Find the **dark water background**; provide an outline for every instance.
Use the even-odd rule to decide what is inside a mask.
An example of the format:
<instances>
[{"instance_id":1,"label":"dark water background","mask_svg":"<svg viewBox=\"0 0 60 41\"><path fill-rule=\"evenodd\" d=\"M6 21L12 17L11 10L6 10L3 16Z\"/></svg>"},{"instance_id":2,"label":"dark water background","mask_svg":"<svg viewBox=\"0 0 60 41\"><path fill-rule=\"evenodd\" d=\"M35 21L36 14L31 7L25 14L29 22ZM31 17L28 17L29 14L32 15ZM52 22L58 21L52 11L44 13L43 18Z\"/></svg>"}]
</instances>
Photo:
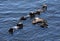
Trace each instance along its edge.
<instances>
[{"instance_id":1,"label":"dark water background","mask_svg":"<svg viewBox=\"0 0 60 41\"><path fill-rule=\"evenodd\" d=\"M0 0L0 41L60 41L60 0ZM34 26L32 25L30 20L29 19L24 22L25 25L28 25L26 26L24 26L24 28L20 30L15 31L13 35L8 34L8 29L13 26L15 26L21 16L25 16L25 15L29 14L30 11L35 11L40 8L41 8L42 4L44 4L45 2L48 6L48 10L44 13L42 13L39 17L46 19L48 22L48 26L49 24L48 28L44 28L44 29L38 26Z\"/></svg>"}]
</instances>

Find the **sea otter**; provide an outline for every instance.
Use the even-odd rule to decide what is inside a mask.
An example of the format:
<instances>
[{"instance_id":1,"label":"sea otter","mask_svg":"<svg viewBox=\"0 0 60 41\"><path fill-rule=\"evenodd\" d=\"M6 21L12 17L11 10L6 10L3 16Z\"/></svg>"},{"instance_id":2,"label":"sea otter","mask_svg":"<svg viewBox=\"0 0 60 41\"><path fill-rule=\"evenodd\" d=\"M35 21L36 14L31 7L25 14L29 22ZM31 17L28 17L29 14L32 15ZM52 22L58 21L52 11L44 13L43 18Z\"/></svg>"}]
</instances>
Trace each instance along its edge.
<instances>
[{"instance_id":1,"label":"sea otter","mask_svg":"<svg viewBox=\"0 0 60 41\"><path fill-rule=\"evenodd\" d=\"M21 20L25 20L28 19L24 16L23 16L19 19Z\"/></svg>"},{"instance_id":2,"label":"sea otter","mask_svg":"<svg viewBox=\"0 0 60 41\"><path fill-rule=\"evenodd\" d=\"M35 12L30 11L32 12L29 13L30 17L30 18L34 18L35 16Z\"/></svg>"},{"instance_id":3,"label":"sea otter","mask_svg":"<svg viewBox=\"0 0 60 41\"><path fill-rule=\"evenodd\" d=\"M21 23L19 23L15 26L10 28L8 31L10 34L13 34L14 31L20 29L24 28L23 27L23 24Z\"/></svg>"},{"instance_id":4,"label":"sea otter","mask_svg":"<svg viewBox=\"0 0 60 41\"><path fill-rule=\"evenodd\" d=\"M45 11L43 9L39 9L34 13L37 15L39 15Z\"/></svg>"},{"instance_id":5,"label":"sea otter","mask_svg":"<svg viewBox=\"0 0 60 41\"><path fill-rule=\"evenodd\" d=\"M47 27L48 25L47 26L47 21L41 18L36 17L35 19L34 17L34 21L33 19L32 24L36 24L40 23L40 26L43 27Z\"/></svg>"},{"instance_id":6,"label":"sea otter","mask_svg":"<svg viewBox=\"0 0 60 41\"><path fill-rule=\"evenodd\" d=\"M44 22L45 21L41 18L35 17L33 21L32 22L33 24L40 23Z\"/></svg>"},{"instance_id":7,"label":"sea otter","mask_svg":"<svg viewBox=\"0 0 60 41\"><path fill-rule=\"evenodd\" d=\"M47 5L45 4L43 4L42 9L44 12L47 10Z\"/></svg>"}]
</instances>

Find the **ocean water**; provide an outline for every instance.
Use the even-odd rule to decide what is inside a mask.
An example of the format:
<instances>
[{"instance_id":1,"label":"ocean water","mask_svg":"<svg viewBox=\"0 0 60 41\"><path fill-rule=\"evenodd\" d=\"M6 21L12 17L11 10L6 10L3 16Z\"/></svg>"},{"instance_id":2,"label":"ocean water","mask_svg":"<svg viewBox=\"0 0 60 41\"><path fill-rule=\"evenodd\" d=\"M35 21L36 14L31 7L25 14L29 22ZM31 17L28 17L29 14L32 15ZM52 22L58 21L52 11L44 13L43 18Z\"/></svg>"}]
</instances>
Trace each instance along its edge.
<instances>
[{"instance_id":1,"label":"ocean water","mask_svg":"<svg viewBox=\"0 0 60 41\"><path fill-rule=\"evenodd\" d=\"M0 0L0 41L60 41L60 0ZM47 11L42 13L39 17L46 19L48 22L48 28L42 28L38 26L33 25L31 24L31 20L29 19L25 21L24 20L24 24L27 26L24 26L24 28L20 30L15 31L13 35L10 35L8 32L9 28L10 28L16 25L19 20L19 19L21 16L25 16L25 15L29 14L30 11L35 11L41 8L44 3L46 3L48 8L47 7Z\"/></svg>"}]
</instances>

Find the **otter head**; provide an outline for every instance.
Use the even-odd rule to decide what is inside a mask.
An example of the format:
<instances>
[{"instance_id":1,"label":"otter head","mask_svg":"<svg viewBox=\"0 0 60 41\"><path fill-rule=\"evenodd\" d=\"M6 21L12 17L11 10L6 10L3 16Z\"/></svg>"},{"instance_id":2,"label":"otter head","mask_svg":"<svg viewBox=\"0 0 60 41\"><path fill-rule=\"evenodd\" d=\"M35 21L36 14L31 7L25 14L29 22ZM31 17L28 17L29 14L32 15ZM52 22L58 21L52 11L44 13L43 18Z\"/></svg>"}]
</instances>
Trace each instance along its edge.
<instances>
[{"instance_id":1,"label":"otter head","mask_svg":"<svg viewBox=\"0 0 60 41\"><path fill-rule=\"evenodd\" d=\"M11 34L13 34L14 30L13 28L10 28L8 32Z\"/></svg>"},{"instance_id":2,"label":"otter head","mask_svg":"<svg viewBox=\"0 0 60 41\"><path fill-rule=\"evenodd\" d=\"M29 14L31 18L35 17L35 16L34 12L30 12Z\"/></svg>"},{"instance_id":3,"label":"otter head","mask_svg":"<svg viewBox=\"0 0 60 41\"><path fill-rule=\"evenodd\" d=\"M36 17L35 18L34 20L38 20L40 18Z\"/></svg>"},{"instance_id":4,"label":"otter head","mask_svg":"<svg viewBox=\"0 0 60 41\"><path fill-rule=\"evenodd\" d=\"M42 23L43 21L43 19L41 18L36 17L35 20L37 23Z\"/></svg>"},{"instance_id":5,"label":"otter head","mask_svg":"<svg viewBox=\"0 0 60 41\"><path fill-rule=\"evenodd\" d=\"M46 23L42 23L39 25L43 28L46 27L47 29L48 24Z\"/></svg>"},{"instance_id":6,"label":"otter head","mask_svg":"<svg viewBox=\"0 0 60 41\"><path fill-rule=\"evenodd\" d=\"M35 20L32 21L32 24L37 24L38 21L36 21L40 18L37 17L33 19Z\"/></svg>"},{"instance_id":7,"label":"otter head","mask_svg":"<svg viewBox=\"0 0 60 41\"><path fill-rule=\"evenodd\" d=\"M35 14L41 15L40 14L40 10L37 10Z\"/></svg>"},{"instance_id":8,"label":"otter head","mask_svg":"<svg viewBox=\"0 0 60 41\"><path fill-rule=\"evenodd\" d=\"M22 29L23 28L23 24L22 23L18 23L18 25L17 23L18 29Z\"/></svg>"},{"instance_id":9,"label":"otter head","mask_svg":"<svg viewBox=\"0 0 60 41\"><path fill-rule=\"evenodd\" d=\"M19 19L22 20L26 20L26 17L23 16Z\"/></svg>"},{"instance_id":10,"label":"otter head","mask_svg":"<svg viewBox=\"0 0 60 41\"><path fill-rule=\"evenodd\" d=\"M44 11L47 10L47 5L45 3L42 8Z\"/></svg>"}]
</instances>

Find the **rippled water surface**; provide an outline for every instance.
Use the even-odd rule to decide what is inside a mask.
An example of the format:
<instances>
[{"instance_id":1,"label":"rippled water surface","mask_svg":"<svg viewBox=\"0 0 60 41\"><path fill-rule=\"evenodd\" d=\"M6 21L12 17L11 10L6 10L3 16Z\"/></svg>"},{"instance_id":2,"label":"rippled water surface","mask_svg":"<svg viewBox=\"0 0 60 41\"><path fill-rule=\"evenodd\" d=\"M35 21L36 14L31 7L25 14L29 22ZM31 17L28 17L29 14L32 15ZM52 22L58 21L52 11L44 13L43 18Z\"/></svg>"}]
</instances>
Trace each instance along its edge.
<instances>
[{"instance_id":1,"label":"rippled water surface","mask_svg":"<svg viewBox=\"0 0 60 41\"><path fill-rule=\"evenodd\" d=\"M0 41L60 41L60 0L0 0ZM20 30L15 31L13 35L11 35L8 33L8 29L11 27L16 25L18 21L21 16L25 16L25 15L29 14L30 11L35 11L40 8L41 8L42 4L44 4L45 2L48 6L47 10L48 8L48 10L40 15L39 17L46 19L48 22L48 26L49 24L48 28L42 28L38 26L35 26L31 24L31 20L29 20L29 19L24 22L25 25L28 25L26 26L24 26L24 28Z\"/></svg>"}]
</instances>

